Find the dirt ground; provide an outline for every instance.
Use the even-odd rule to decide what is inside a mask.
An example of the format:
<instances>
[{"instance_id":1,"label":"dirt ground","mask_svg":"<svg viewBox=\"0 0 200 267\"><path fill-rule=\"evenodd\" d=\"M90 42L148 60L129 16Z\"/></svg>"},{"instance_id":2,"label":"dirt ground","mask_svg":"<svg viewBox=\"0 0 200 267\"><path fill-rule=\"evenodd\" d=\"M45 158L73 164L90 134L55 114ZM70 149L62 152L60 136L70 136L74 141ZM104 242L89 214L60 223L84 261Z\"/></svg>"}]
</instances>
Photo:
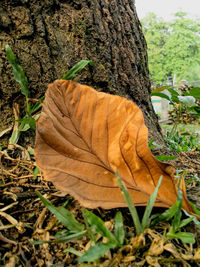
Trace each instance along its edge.
<instances>
[{"instance_id":1,"label":"dirt ground","mask_svg":"<svg viewBox=\"0 0 200 267\"><path fill-rule=\"evenodd\" d=\"M86 238L67 243L46 243L35 246L32 242L38 240L53 241L57 232L65 229L49 211L45 208L43 204L37 196L35 191L38 191L51 201L56 206L62 205L69 199L68 209L73 213L80 222L83 222L80 205L69 196L61 196L52 184L44 181L41 172L34 177L33 172L35 168L34 157L29 154L30 146L26 148L16 145L11 149L5 149L0 152L1 169L0 190L0 266L54 266L58 267L65 266L150 266L200 266L200 232L192 222L183 230L194 233L196 242L192 245L184 244L179 240L164 241L163 237L164 233L169 228L170 224L166 222L157 224L153 229L148 229L139 239L135 237L135 232L129 211L125 208L121 209L124 219L126 234L126 245L122 248L117 250L113 249L93 265L81 265L78 261L78 257L70 252L63 252L67 248L73 248L83 253L89 246L91 242ZM178 170L187 170L186 182L189 199L196 203L199 207L200 183L200 157L197 151L180 153L178 158L172 162ZM112 229L113 219L118 209L108 210L98 209L93 212L102 218ZM144 210L139 208L139 213L142 214Z\"/></svg>"}]
</instances>

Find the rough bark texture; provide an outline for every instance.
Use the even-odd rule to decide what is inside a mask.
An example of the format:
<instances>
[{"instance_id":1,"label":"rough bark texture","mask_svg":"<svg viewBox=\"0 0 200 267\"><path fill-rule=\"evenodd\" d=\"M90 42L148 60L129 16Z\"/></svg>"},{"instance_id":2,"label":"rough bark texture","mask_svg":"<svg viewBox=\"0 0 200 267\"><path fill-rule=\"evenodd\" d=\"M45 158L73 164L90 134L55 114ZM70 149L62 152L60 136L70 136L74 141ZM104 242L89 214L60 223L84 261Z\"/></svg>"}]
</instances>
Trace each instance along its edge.
<instances>
[{"instance_id":1,"label":"rough bark texture","mask_svg":"<svg viewBox=\"0 0 200 267\"><path fill-rule=\"evenodd\" d=\"M45 92L47 85L57 78L61 78L75 63L82 59L91 59L94 63L94 67L89 67L76 77L77 81L90 85L99 90L113 94L118 94L133 100L143 111L146 123L151 133L157 141L162 142L159 125L150 100L150 84L148 67L147 62L146 43L142 33L141 26L136 13L135 5L133 0L65 0L61 1L51 0L42 1L32 0L2 0L0 8L0 27L1 33L0 38L1 42L0 51L0 73L1 81L0 92L1 96L0 105L1 114L0 123L0 130L5 129L12 119L12 103L19 94L20 88L13 79L12 72L5 55L4 48L7 43L11 46L26 74L29 82L31 95L33 97L39 97Z\"/></svg>"}]
</instances>

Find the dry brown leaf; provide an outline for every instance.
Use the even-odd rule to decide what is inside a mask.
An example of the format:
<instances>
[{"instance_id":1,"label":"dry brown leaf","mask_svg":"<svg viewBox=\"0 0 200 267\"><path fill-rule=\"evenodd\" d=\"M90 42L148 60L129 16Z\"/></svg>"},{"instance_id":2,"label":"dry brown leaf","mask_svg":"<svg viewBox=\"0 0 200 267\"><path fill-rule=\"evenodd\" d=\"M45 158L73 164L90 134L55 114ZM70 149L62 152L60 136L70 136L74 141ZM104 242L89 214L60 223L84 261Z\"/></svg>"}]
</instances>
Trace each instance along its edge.
<instances>
[{"instance_id":1,"label":"dry brown leaf","mask_svg":"<svg viewBox=\"0 0 200 267\"><path fill-rule=\"evenodd\" d=\"M130 241L132 248L132 250L135 251L142 247L143 246L144 248L145 244L146 241L144 236L143 233L138 236L134 236L136 237L131 238L131 243Z\"/></svg>"},{"instance_id":2,"label":"dry brown leaf","mask_svg":"<svg viewBox=\"0 0 200 267\"><path fill-rule=\"evenodd\" d=\"M145 258L149 266L160 267L159 261L158 263L159 258L154 257L147 255Z\"/></svg>"},{"instance_id":3,"label":"dry brown leaf","mask_svg":"<svg viewBox=\"0 0 200 267\"><path fill-rule=\"evenodd\" d=\"M37 164L43 172L46 180L53 182L56 187L64 193L68 193L75 197L84 206L90 208L102 207L107 209L126 206L126 204L116 182L115 171L117 171L125 183L135 205L146 205L148 198L155 188L161 175L163 176L163 180L159 190L155 206L168 207L176 202L177 192L176 188L177 182L173 175L175 171L174 167L160 162L154 158L147 145L148 131L144 123L142 112L133 102L119 96L98 92L90 87L76 83L72 81L56 80L54 83L50 84L46 93L41 115L37 124L35 154ZM193 211L186 198L184 182L181 186L184 194L183 208L190 212Z\"/></svg>"},{"instance_id":4,"label":"dry brown leaf","mask_svg":"<svg viewBox=\"0 0 200 267\"><path fill-rule=\"evenodd\" d=\"M152 256L157 256L163 253L164 249L164 241L161 237L153 240L149 249L147 255Z\"/></svg>"},{"instance_id":5,"label":"dry brown leaf","mask_svg":"<svg viewBox=\"0 0 200 267\"><path fill-rule=\"evenodd\" d=\"M192 266L188 264L190 263L188 263L182 258L180 253L176 247L171 243L169 243L164 246L164 250L165 250L171 253L174 257L175 258L179 260L182 264L183 267L188 267Z\"/></svg>"},{"instance_id":6,"label":"dry brown leaf","mask_svg":"<svg viewBox=\"0 0 200 267\"><path fill-rule=\"evenodd\" d=\"M195 251L194 258L192 258L196 261L200 261L200 247Z\"/></svg>"}]
</instances>

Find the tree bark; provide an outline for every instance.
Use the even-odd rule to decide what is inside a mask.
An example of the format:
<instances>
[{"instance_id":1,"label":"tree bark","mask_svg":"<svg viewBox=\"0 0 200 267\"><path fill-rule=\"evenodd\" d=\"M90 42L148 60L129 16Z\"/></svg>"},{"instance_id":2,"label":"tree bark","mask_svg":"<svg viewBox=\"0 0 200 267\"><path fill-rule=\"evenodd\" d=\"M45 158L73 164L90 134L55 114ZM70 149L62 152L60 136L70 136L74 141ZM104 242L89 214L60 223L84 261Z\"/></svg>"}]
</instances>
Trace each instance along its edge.
<instances>
[{"instance_id":1,"label":"tree bark","mask_svg":"<svg viewBox=\"0 0 200 267\"><path fill-rule=\"evenodd\" d=\"M90 85L98 90L127 97L135 102L141 109L144 115L146 124L150 131L150 135L159 143L163 142L160 128L150 100L150 83L146 48L146 43L142 32L141 25L137 17L135 5L133 0L65 0L61 1L51 0L40 1L34 0L1 0L0 15L1 44L0 49L1 56L0 59L0 67L1 85L0 90L1 98L0 102L1 116L0 130L4 130L11 121L12 115L12 101L19 95L20 89L14 80L11 69L6 58L4 48L7 43L11 46L26 74L28 78L31 96L36 98L44 94L48 84L56 79L61 77L76 63L82 59L89 59L93 61L94 67L88 67L75 78L78 82Z\"/></svg>"}]
</instances>

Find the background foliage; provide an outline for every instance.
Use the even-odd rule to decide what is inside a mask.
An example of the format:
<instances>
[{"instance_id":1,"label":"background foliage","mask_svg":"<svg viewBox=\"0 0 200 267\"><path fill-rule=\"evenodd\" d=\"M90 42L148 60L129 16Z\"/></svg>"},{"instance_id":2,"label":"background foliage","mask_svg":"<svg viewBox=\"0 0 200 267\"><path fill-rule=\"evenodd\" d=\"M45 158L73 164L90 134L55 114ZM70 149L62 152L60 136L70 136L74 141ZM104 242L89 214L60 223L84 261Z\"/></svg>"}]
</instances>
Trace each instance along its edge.
<instances>
[{"instance_id":1,"label":"background foliage","mask_svg":"<svg viewBox=\"0 0 200 267\"><path fill-rule=\"evenodd\" d=\"M188 18L186 12L178 12L174 14L174 19L168 23L161 18L157 17L154 13L150 13L142 20L143 30L147 42L148 48L150 75L152 82L156 84L164 83L167 81L167 77L176 75L176 80L179 81L185 79L190 82L196 81L200 81L200 20L192 19ZM198 85L197 83L190 85Z\"/></svg>"}]
</instances>

